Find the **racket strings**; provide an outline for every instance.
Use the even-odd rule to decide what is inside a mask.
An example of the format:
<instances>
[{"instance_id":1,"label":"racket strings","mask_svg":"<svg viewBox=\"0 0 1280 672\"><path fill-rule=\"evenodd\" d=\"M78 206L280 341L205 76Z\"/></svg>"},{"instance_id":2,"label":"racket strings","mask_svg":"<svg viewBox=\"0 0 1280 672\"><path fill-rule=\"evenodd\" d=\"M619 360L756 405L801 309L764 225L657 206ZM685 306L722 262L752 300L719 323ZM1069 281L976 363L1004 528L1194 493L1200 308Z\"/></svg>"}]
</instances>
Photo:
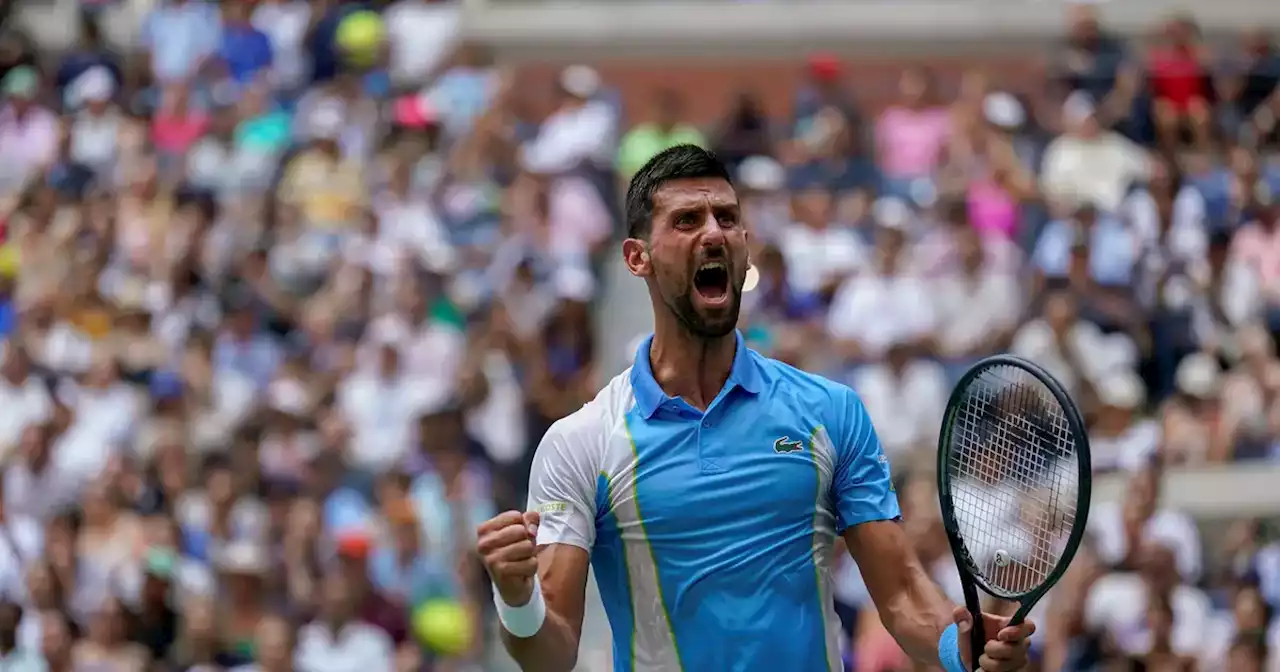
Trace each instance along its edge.
<instances>
[{"instance_id":1,"label":"racket strings","mask_svg":"<svg viewBox=\"0 0 1280 672\"><path fill-rule=\"evenodd\" d=\"M983 372L970 383L952 419L951 442L948 461L957 523L974 568L995 593L1013 596L1024 594L1044 582L1056 567L1075 519L1075 496L1079 475L1075 445L1067 416L1051 392L1037 378L1015 366L997 366Z\"/></svg>"}]
</instances>

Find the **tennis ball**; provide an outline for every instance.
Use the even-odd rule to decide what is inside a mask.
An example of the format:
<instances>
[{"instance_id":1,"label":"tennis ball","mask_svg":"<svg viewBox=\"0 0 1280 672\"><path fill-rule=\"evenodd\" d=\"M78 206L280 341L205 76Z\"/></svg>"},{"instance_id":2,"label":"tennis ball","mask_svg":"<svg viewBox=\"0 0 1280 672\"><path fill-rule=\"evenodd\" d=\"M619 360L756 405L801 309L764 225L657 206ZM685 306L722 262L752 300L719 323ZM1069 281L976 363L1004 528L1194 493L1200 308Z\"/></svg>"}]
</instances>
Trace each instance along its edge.
<instances>
[{"instance_id":1,"label":"tennis ball","mask_svg":"<svg viewBox=\"0 0 1280 672\"><path fill-rule=\"evenodd\" d=\"M381 16L374 11L362 10L353 13L342 19L337 28L335 39L338 47L349 60L360 65L370 65L375 62L384 38L384 25Z\"/></svg>"},{"instance_id":2,"label":"tennis ball","mask_svg":"<svg viewBox=\"0 0 1280 672\"><path fill-rule=\"evenodd\" d=\"M469 648L473 639L472 624L469 616L465 609L456 601L444 599L429 600L416 608L412 615L412 629L419 642L432 651L440 655L449 656L461 654Z\"/></svg>"}]
</instances>

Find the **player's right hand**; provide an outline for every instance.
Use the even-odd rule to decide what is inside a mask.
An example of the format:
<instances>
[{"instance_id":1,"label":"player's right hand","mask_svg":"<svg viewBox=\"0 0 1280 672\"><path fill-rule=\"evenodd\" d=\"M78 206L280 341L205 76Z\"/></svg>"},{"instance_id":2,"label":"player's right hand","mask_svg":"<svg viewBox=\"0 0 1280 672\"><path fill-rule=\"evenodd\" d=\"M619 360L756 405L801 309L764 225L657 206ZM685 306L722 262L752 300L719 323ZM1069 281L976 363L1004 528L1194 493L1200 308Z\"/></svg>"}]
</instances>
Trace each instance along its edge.
<instances>
[{"instance_id":1,"label":"player's right hand","mask_svg":"<svg viewBox=\"0 0 1280 672\"><path fill-rule=\"evenodd\" d=\"M497 516L480 525L477 531L478 540L477 549L485 567L496 589L506 604L513 607L523 606L532 599L534 580L537 572L536 541L540 515L533 511L528 512L508 511Z\"/></svg>"}]
</instances>

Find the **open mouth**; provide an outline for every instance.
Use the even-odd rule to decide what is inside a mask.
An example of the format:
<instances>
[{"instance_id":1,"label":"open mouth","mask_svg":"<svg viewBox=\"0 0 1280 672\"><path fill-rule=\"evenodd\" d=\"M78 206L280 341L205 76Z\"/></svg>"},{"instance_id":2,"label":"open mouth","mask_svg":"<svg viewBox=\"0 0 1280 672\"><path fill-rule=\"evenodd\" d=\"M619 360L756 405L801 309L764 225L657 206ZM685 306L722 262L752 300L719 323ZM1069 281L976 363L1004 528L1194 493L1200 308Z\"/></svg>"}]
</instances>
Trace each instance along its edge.
<instances>
[{"instance_id":1,"label":"open mouth","mask_svg":"<svg viewBox=\"0 0 1280 672\"><path fill-rule=\"evenodd\" d=\"M701 265L695 273L694 278L694 287L699 296L706 302L713 304L720 303L726 300L729 294L729 274L727 266L722 262L708 262Z\"/></svg>"}]
</instances>

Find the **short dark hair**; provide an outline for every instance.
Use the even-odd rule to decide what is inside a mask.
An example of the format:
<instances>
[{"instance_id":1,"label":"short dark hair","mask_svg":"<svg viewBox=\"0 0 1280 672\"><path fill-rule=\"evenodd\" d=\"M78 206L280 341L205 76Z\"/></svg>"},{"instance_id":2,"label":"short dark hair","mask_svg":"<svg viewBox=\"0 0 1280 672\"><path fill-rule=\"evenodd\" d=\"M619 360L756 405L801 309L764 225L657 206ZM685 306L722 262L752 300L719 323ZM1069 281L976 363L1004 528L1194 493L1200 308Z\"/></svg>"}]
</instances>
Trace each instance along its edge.
<instances>
[{"instance_id":1,"label":"short dark hair","mask_svg":"<svg viewBox=\"0 0 1280 672\"><path fill-rule=\"evenodd\" d=\"M666 182L683 179L715 178L724 180L732 185L732 179L726 166L713 152L691 144L681 144L662 151L647 162L632 178L626 196L626 219L629 238L645 238L650 234L654 205L654 195Z\"/></svg>"}]
</instances>

